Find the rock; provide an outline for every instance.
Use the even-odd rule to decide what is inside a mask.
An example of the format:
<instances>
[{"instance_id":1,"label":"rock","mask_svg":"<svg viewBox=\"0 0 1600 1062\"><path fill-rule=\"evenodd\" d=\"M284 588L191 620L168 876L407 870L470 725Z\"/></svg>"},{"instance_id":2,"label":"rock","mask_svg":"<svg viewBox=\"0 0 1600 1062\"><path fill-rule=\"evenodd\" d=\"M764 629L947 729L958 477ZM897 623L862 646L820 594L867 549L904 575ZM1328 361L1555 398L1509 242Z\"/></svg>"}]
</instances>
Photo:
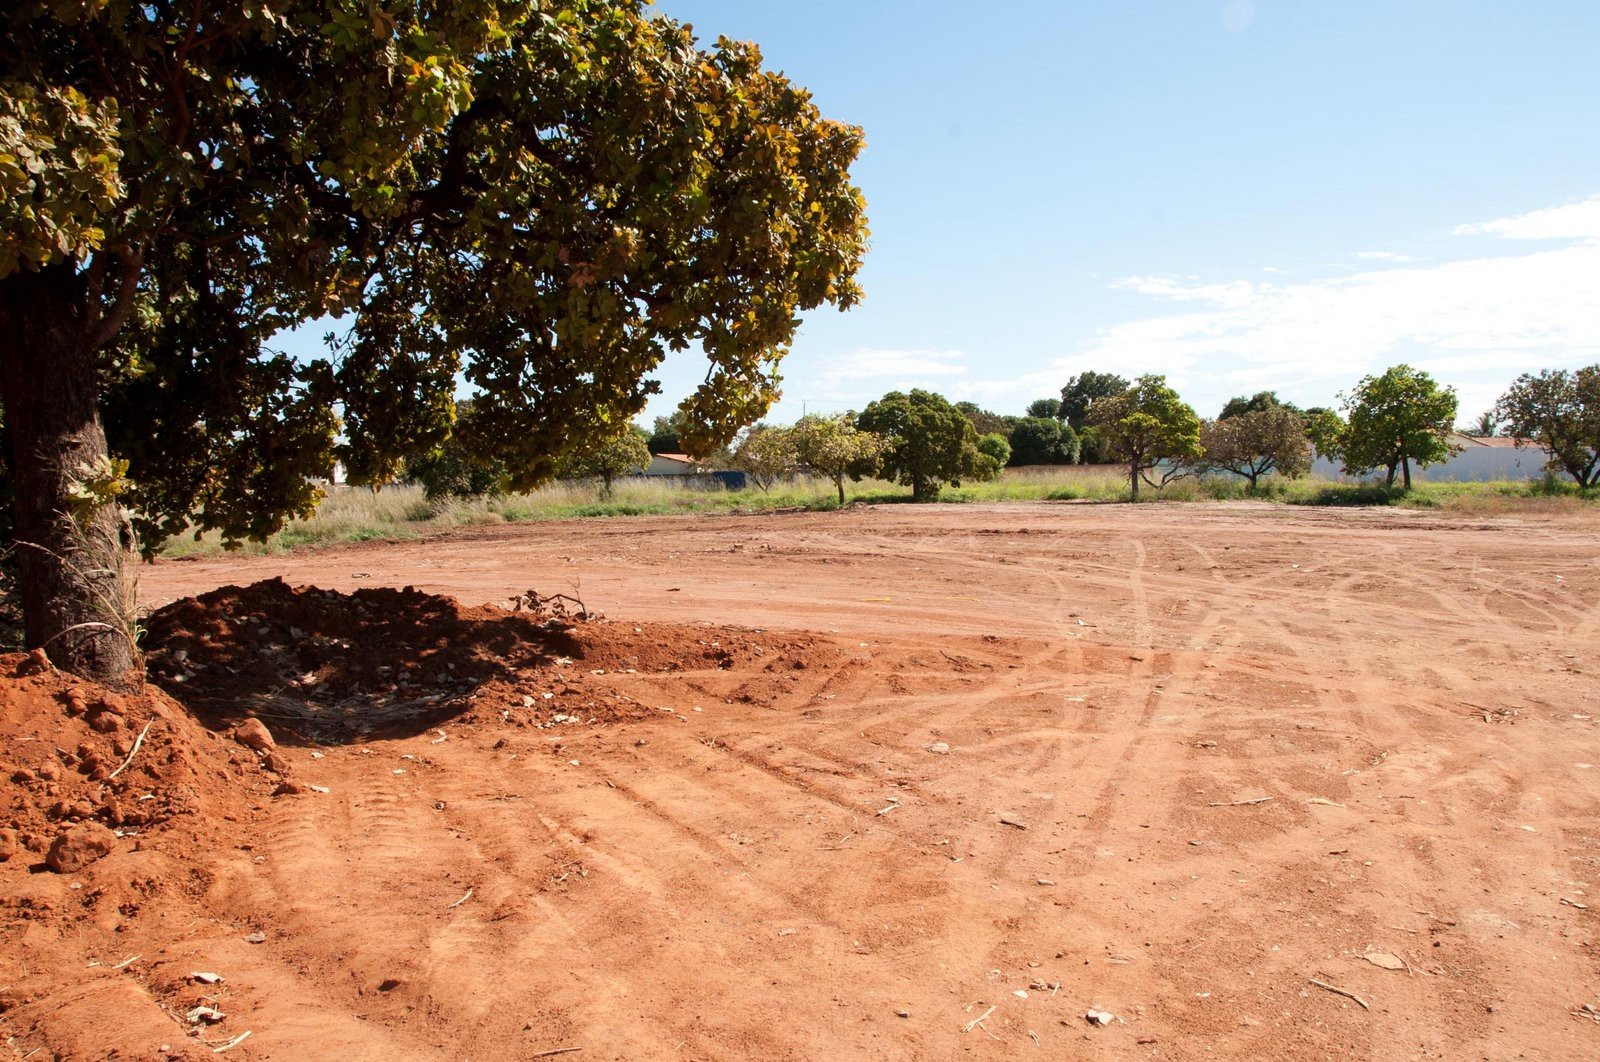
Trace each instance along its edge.
<instances>
[{"instance_id":1,"label":"rock","mask_svg":"<svg viewBox=\"0 0 1600 1062\"><path fill-rule=\"evenodd\" d=\"M259 719L249 718L235 727L232 734L234 740L248 748L265 753L275 749L276 743L267 727Z\"/></svg>"},{"instance_id":2,"label":"rock","mask_svg":"<svg viewBox=\"0 0 1600 1062\"><path fill-rule=\"evenodd\" d=\"M245 942L253 944L264 944L267 938L264 932L257 931L249 934L243 938Z\"/></svg>"},{"instance_id":3,"label":"rock","mask_svg":"<svg viewBox=\"0 0 1600 1062\"><path fill-rule=\"evenodd\" d=\"M116 836L110 829L96 822L86 822L69 829L56 838L45 858L46 865L56 872L66 874L75 873L110 853L115 846Z\"/></svg>"},{"instance_id":4,"label":"rock","mask_svg":"<svg viewBox=\"0 0 1600 1062\"><path fill-rule=\"evenodd\" d=\"M20 850L21 844L18 831L12 828L0 828L0 863L8 861Z\"/></svg>"},{"instance_id":5,"label":"rock","mask_svg":"<svg viewBox=\"0 0 1600 1062\"><path fill-rule=\"evenodd\" d=\"M93 817L94 807L86 800L75 801L59 801L51 808L50 813L52 817L58 820L79 821Z\"/></svg>"},{"instance_id":6,"label":"rock","mask_svg":"<svg viewBox=\"0 0 1600 1062\"><path fill-rule=\"evenodd\" d=\"M120 715L107 711L92 716L89 720L91 728L100 733L110 733L120 728L123 724L123 719Z\"/></svg>"},{"instance_id":7,"label":"rock","mask_svg":"<svg viewBox=\"0 0 1600 1062\"><path fill-rule=\"evenodd\" d=\"M1103 1027L1110 1024L1114 1020L1114 1016L1110 1013L1091 1008L1085 1015L1086 1020L1092 1025L1099 1027Z\"/></svg>"},{"instance_id":8,"label":"rock","mask_svg":"<svg viewBox=\"0 0 1600 1062\"><path fill-rule=\"evenodd\" d=\"M19 676L27 676L51 672L54 668L43 648L36 648L30 652L18 666L15 673Z\"/></svg>"},{"instance_id":9,"label":"rock","mask_svg":"<svg viewBox=\"0 0 1600 1062\"><path fill-rule=\"evenodd\" d=\"M395 978L386 978L378 984L378 992L388 993L400 987L404 984L403 980Z\"/></svg>"},{"instance_id":10,"label":"rock","mask_svg":"<svg viewBox=\"0 0 1600 1062\"><path fill-rule=\"evenodd\" d=\"M896 1016L902 1018L909 1018L910 1014L909 1010L903 1009L899 1009L895 1011Z\"/></svg>"},{"instance_id":11,"label":"rock","mask_svg":"<svg viewBox=\"0 0 1600 1062\"><path fill-rule=\"evenodd\" d=\"M300 795L309 791L303 783L288 779L285 779L278 784L272 792L273 796Z\"/></svg>"},{"instance_id":12,"label":"rock","mask_svg":"<svg viewBox=\"0 0 1600 1062\"><path fill-rule=\"evenodd\" d=\"M194 981L201 984L213 985L221 983L224 979L221 975L213 972L196 971L190 973L189 977Z\"/></svg>"},{"instance_id":13,"label":"rock","mask_svg":"<svg viewBox=\"0 0 1600 1062\"><path fill-rule=\"evenodd\" d=\"M188 1021L193 1024L215 1024L224 1020L226 1016L223 1012L211 1007L202 1005L192 1008L187 1014Z\"/></svg>"},{"instance_id":14,"label":"rock","mask_svg":"<svg viewBox=\"0 0 1600 1062\"><path fill-rule=\"evenodd\" d=\"M1370 951L1361 956L1368 962L1385 970L1396 971L1408 968L1403 960L1394 954L1376 951Z\"/></svg>"},{"instance_id":15,"label":"rock","mask_svg":"<svg viewBox=\"0 0 1600 1062\"><path fill-rule=\"evenodd\" d=\"M290 763L279 751L273 750L264 757L263 765L267 771L281 775L287 775L291 769Z\"/></svg>"},{"instance_id":16,"label":"rock","mask_svg":"<svg viewBox=\"0 0 1600 1062\"><path fill-rule=\"evenodd\" d=\"M947 742L940 741L933 743L926 747L926 751L939 755L947 755L950 751L950 747Z\"/></svg>"}]
</instances>

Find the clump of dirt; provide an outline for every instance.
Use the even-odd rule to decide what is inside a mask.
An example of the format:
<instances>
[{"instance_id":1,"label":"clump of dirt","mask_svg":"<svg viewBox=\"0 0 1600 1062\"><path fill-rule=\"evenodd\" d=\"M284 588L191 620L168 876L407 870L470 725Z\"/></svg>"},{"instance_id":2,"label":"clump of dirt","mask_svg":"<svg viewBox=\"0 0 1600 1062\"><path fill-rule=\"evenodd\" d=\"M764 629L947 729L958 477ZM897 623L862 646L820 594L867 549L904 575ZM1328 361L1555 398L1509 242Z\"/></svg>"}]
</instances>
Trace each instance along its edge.
<instances>
[{"instance_id":1,"label":"clump of dirt","mask_svg":"<svg viewBox=\"0 0 1600 1062\"><path fill-rule=\"evenodd\" d=\"M418 732L449 720L538 726L604 722L640 716L650 710L605 680L608 675L664 672L804 669L821 649L806 635L777 636L754 630L582 620L569 611L472 606L412 589L367 588L348 594L274 580L229 587L173 603L148 617L146 648L150 677L215 727L231 726L253 716L264 720L277 735L314 743L342 743ZM510 601L525 606L532 595L519 595Z\"/></svg>"},{"instance_id":2,"label":"clump of dirt","mask_svg":"<svg viewBox=\"0 0 1600 1062\"><path fill-rule=\"evenodd\" d=\"M81 849L107 847L99 842L85 846L85 840L115 836L107 851L134 845L135 840L183 821L227 815L240 803L266 793L283 779L263 770L261 756L197 725L184 708L154 686L128 693L115 693L56 671L40 653L0 655L0 768L6 805L0 812L0 861L44 862L55 847L51 868L64 870L81 865Z\"/></svg>"}]
</instances>

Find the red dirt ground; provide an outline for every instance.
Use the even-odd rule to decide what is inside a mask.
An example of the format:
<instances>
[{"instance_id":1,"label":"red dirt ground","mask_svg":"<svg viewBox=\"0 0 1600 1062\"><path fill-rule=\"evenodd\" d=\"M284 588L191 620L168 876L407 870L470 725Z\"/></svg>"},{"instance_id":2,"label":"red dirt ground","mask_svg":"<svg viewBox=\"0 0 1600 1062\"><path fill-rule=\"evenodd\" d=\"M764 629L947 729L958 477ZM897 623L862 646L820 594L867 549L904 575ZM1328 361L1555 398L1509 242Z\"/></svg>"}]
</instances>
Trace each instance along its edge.
<instances>
[{"instance_id":1,"label":"red dirt ground","mask_svg":"<svg viewBox=\"0 0 1600 1062\"><path fill-rule=\"evenodd\" d=\"M150 627L152 687L104 707L99 691L0 657L1 828L0 881L0 1037L17 1058L201 1057L248 1031L229 1058L526 1058L565 1047L590 1058L1592 1058L1600 1055L1600 906L1600 740L1593 646L1600 643L1600 530L1590 516L1468 518L1395 511L1319 512L1249 505L1091 506L1041 503L503 526L420 543L374 544L269 558L156 563L143 574ZM84 817L120 830L110 855L71 875L42 866L54 835ZM610 618L582 623L500 608L528 587L575 594ZM266 760L228 735L251 715L269 724L280 745ZM191 1035L186 1012L203 1002L227 1016Z\"/></svg>"}]
</instances>

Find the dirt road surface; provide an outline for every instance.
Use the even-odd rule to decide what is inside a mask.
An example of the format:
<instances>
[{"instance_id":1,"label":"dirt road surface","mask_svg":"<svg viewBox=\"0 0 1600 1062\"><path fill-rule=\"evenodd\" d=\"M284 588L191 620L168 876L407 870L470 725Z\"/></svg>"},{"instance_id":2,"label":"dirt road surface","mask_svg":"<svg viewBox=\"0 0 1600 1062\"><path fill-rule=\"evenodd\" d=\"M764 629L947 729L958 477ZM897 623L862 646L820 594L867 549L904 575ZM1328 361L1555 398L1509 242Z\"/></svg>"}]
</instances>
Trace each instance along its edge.
<instances>
[{"instance_id":1,"label":"dirt road surface","mask_svg":"<svg viewBox=\"0 0 1600 1062\"><path fill-rule=\"evenodd\" d=\"M420 543L371 544L273 557L155 563L142 576L149 604L271 577L343 591L402 585L480 605L529 589L573 594L617 623L685 624L683 666L623 668L586 678L642 707L640 718L533 730L480 721L322 749L285 745L300 777L329 791L255 803L226 848L195 854L205 873L162 933L130 926L127 947L176 970L226 968L226 1031L254 1033L228 1053L239 1058L527 1058L569 1047L573 1059L1600 1058L1600 904L1600 526L1584 515L1471 518L1392 510L1314 511L1255 505L886 505L826 514L633 519L488 527ZM9 1015L12 1048L68 1042L39 1006ZM762 667L705 662L723 627L735 627ZM763 648L785 632L810 632L810 650ZM85 935L80 957L106 955L116 946Z\"/></svg>"}]
</instances>

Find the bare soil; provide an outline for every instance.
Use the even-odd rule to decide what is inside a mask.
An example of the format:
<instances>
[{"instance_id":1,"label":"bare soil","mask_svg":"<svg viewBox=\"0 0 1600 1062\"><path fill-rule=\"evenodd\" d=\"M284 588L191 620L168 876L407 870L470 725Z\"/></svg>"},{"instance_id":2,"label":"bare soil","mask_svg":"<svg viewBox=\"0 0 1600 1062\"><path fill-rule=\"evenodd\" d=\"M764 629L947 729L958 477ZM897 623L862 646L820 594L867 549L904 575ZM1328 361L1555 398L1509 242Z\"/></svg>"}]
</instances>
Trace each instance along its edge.
<instances>
[{"instance_id":1,"label":"bare soil","mask_svg":"<svg viewBox=\"0 0 1600 1062\"><path fill-rule=\"evenodd\" d=\"M1600 527L1586 515L1467 517L1387 510L1311 511L1252 505L1037 505L884 506L831 513L526 524L272 557L158 563L145 569L153 684L119 700L12 655L0 664L0 958L0 1040L17 1058L205 1057L246 1032L227 1057L368 1059L599 1058L1593 1058L1599 1056L1600 826ZM118 831L110 854L71 874L44 865L55 836L86 822ZM526 589L572 594L607 618L584 621L504 608ZM253 717L271 729L275 750L246 747ZM187 1020L199 1004L226 1014L214 1024Z\"/></svg>"}]
</instances>

